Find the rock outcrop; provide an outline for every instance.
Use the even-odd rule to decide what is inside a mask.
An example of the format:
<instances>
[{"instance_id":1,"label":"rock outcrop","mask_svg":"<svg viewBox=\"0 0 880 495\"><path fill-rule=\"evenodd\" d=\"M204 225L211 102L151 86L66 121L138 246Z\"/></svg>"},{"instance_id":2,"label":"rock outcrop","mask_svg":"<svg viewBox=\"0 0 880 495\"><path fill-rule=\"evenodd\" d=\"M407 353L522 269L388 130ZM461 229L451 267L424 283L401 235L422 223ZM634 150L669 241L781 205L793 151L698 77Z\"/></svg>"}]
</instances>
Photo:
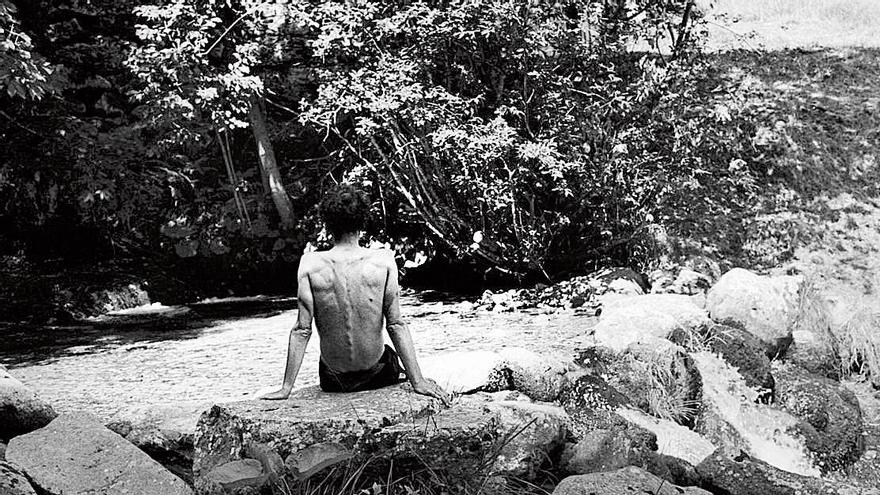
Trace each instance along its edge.
<instances>
[{"instance_id":1,"label":"rock outcrop","mask_svg":"<svg viewBox=\"0 0 880 495\"><path fill-rule=\"evenodd\" d=\"M792 340L792 331L795 321L800 281L795 276L771 277L761 276L742 268L735 268L724 274L708 292L706 306L712 319L718 322L732 321L743 325L746 330L754 335L764 344L767 355L771 358L785 353Z\"/></svg>"},{"instance_id":2,"label":"rock outcrop","mask_svg":"<svg viewBox=\"0 0 880 495\"><path fill-rule=\"evenodd\" d=\"M0 440L7 441L12 438L38 429L46 425L58 415L52 407L31 390L9 374L4 367L0 366Z\"/></svg>"},{"instance_id":3,"label":"rock outcrop","mask_svg":"<svg viewBox=\"0 0 880 495\"><path fill-rule=\"evenodd\" d=\"M7 459L23 470L41 492L56 495L72 493L142 494L185 495L192 493L190 488L185 483L117 434L106 428L93 416L83 413L67 413L59 416L43 428L12 439L7 449Z\"/></svg>"},{"instance_id":4,"label":"rock outcrop","mask_svg":"<svg viewBox=\"0 0 880 495\"><path fill-rule=\"evenodd\" d=\"M563 479L555 489L552 495L590 495L594 494L611 495L631 495L635 493L641 493L657 495L712 495L708 492L696 487L679 487L653 475L645 470L635 467L626 467L614 471L572 476Z\"/></svg>"}]
</instances>

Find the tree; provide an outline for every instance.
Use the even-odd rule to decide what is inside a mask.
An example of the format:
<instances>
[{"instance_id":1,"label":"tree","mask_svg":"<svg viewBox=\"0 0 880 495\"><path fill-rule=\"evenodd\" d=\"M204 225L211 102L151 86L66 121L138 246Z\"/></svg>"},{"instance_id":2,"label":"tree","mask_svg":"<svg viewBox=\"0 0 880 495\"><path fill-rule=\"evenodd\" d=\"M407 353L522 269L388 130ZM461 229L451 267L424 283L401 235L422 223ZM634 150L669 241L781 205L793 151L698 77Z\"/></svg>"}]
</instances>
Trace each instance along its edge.
<instances>
[{"instance_id":1,"label":"tree","mask_svg":"<svg viewBox=\"0 0 880 495\"><path fill-rule=\"evenodd\" d=\"M220 133L250 125L255 140L264 190L271 198L283 228L288 229L295 225L294 210L284 185L268 130L264 98L267 90L263 73L269 64L282 64L290 55L285 49L285 44L276 42L297 28L298 11L291 5L246 0L236 1L202 0L195 1L173 0L157 5L138 6L134 12L146 22L136 30L141 43L134 46L127 65L143 80L143 86L136 92L136 98L148 105L148 116L154 125L167 130L166 140L171 143L206 139L212 129Z\"/></svg>"}]
</instances>

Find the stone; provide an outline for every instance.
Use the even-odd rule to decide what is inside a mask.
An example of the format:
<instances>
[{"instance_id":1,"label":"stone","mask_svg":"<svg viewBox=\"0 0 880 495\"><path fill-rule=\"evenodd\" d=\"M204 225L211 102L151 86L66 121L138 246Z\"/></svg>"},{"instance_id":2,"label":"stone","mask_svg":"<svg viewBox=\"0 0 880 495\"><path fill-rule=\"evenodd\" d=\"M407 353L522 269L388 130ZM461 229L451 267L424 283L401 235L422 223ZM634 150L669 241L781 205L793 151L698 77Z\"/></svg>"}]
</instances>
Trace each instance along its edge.
<instances>
[{"instance_id":1,"label":"stone","mask_svg":"<svg viewBox=\"0 0 880 495\"><path fill-rule=\"evenodd\" d=\"M525 479L534 479L546 461L551 461L554 455L563 445L567 437L569 417L563 408L551 403L535 403L519 401L499 401L486 403L485 410L498 416L501 423L515 426L510 435L504 442L494 462L494 471Z\"/></svg>"},{"instance_id":2,"label":"stone","mask_svg":"<svg viewBox=\"0 0 880 495\"><path fill-rule=\"evenodd\" d=\"M263 470L262 464L258 460L252 459L242 459L217 466L196 482L195 487L197 493L201 495L208 495L245 494L258 493L268 482L268 476Z\"/></svg>"},{"instance_id":3,"label":"stone","mask_svg":"<svg viewBox=\"0 0 880 495\"><path fill-rule=\"evenodd\" d=\"M789 363L776 365L774 369L777 379L777 406L805 422L797 426L798 433L805 437L807 449L814 453L819 467L825 472L844 470L859 459L864 449L862 413L856 396L837 382L809 372Z\"/></svg>"},{"instance_id":4,"label":"stone","mask_svg":"<svg viewBox=\"0 0 880 495\"><path fill-rule=\"evenodd\" d=\"M166 428L148 422L136 423L129 421L117 421L107 424L108 428L123 437L171 472L188 483L192 483L193 443L193 434Z\"/></svg>"},{"instance_id":5,"label":"stone","mask_svg":"<svg viewBox=\"0 0 880 495\"><path fill-rule=\"evenodd\" d=\"M657 438L653 433L627 420L616 412L620 409L629 405L627 398L599 377L587 374L583 374L569 382L560 397L560 402L571 419L570 430L577 441L584 439L594 443L601 443L605 437L590 434L602 430L612 442L611 447L617 457L630 460L638 460L645 466L652 457L647 452L655 452L657 448Z\"/></svg>"},{"instance_id":6,"label":"stone","mask_svg":"<svg viewBox=\"0 0 880 495\"><path fill-rule=\"evenodd\" d=\"M621 352L632 343L657 338L664 339L677 330L693 332L710 323L707 313L695 304L690 296L671 294L651 294L640 296L623 296L604 298L599 322L594 328L594 336L597 344Z\"/></svg>"},{"instance_id":7,"label":"stone","mask_svg":"<svg viewBox=\"0 0 880 495\"><path fill-rule=\"evenodd\" d=\"M420 367L424 376L432 378L448 392L453 393L466 394L485 389L497 367L501 364L503 359L500 354L490 351L456 351L420 358Z\"/></svg>"},{"instance_id":8,"label":"stone","mask_svg":"<svg viewBox=\"0 0 880 495\"><path fill-rule=\"evenodd\" d=\"M728 495L751 495L755 494L770 495L875 495L880 494L880 490L874 487L867 487L841 482L835 482L819 478L803 476L776 468L765 462L753 458L742 452L736 455L730 455L720 449L697 466L697 470L703 480L703 487L714 493L722 493Z\"/></svg>"},{"instance_id":9,"label":"stone","mask_svg":"<svg viewBox=\"0 0 880 495\"><path fill-rule=\"evenodd\" d=\"M63 413L45 427L30 433L13 438L8 445L7 459L22 469L40 491L55 494L100 492L109 494L124 493L132 495L162 493L166 495L188 494L192 493L186 483L166 470L158 463L120 436L105 427L94 417L86 413Z\"/></svg>"},{"instance_id":10,"label":"stone","mask_svg":"<svg viewBox=\"0 0 880 495\"><path fill-rule=\"evenodd\" d=\"M556 406L520 400L494 402L488 394L481 393L459 397L451 408L444 409L436 401L413 393L407 384L375 390L345 394L327 394L314 387L297 391L285 402L247 401L216 405L201 418L197 429L194 468L196 483L218 466L249 457L244 445L255 442L270 448L285 460L286 470L292 472L291 482L311 473L334 454L324 456L313 447L320 444L336 444L352 452L351 466L360 466L368 461L370 472L363 475L387 476L390 466L424 472L425 466L466 483L472 482L477 470L486 475L486 461L489 455L495 456L489 470L490 475L515 474L528 477L539 470L565 438L568 419L563 409Z\"/></svg>"},{"instance_id":11,"label":"stone","mask_svg":"<svg viewBox=\"0 0 880 495\"><path fill-rule=\"evenodd\" d=\"M707 491L694 487L679 487L659 478L644 470L637 467L626 467L613 471L570 476L562 480L553 491L553 495L631 495L635 493L642 493L656 495L711 495Z\"/></svg>"},{"instance_id":12,"label":"stone","mask_svg":"<svg viewBox=\"0 0 880 495\"><path fill-rule=\"evenodd\" d=\"M837 352L837 346L830 331L821 333L804 330L797 330L792 333L793 341L786 354L785 359L812 373L834 380L840 380L842 366L840 358Z\"/></svg>"},{"instance_id":13,"label":"stone","mask_svg":"<svg viewBox=\"0 0 880 495\"><path fill-rule=\"evenodd\" d=\"M626 396L631 404L654 416L675 421L679 423L692 426L699 410L702 392L701 376L693 361L684 349L666 340L652 338L644 341L632 343L624 351L617 354L607 363L605 376L608 384Z\"/></svg>"},{"instance_id":14,"label":"stone","mask_svg":"<svg viewBox=\"0 0 880 495\"><path fill-rule=\"evenodd\" d=\"M668 293L673 294L692 295L705 294L711 286L711 278L698 272L684 267L677 267L677 269L671 270L656 270L650 274L649 278L651 283L651 293L658 294Z\"/></svg>"},{"instance_id":15,"label":"stone","mask_svg":"<svg viewBox=\"0 0 880 495\"><path fill-rule=\"evenodd\" d=\"M252 441L245 444L244 455L249 459L253 459L260 462L264 472L267 476L269 481L274 484L279 484L281 479L286 473L287 468L282 458L274 449L267 445Z\"/></svg>"},{"instance_id":16,"label":"stone","mask_svg":"<svg viewBox=\"0 0 880 495\"><path fill-rule=\"evenodd\" d=\"M769 358L765 355L765 347L759 339L742 328L726 325L712 325L706 332L704 337L709 350L719 355L728 363L737 369L743 377L747 385L764 392L758 397L767 401L772 398L775 382L773 377Z\"/></svg>"},{"instance_id":17,"label":"stone","mask_svg":"<svg viewBox=\"0 0 880 495\"><path fill-rule=\"evenodd\" d=\"M741 268L736 268L725 273L709 291L707 295L706 305L712 319L721 323L732 321L743 325L745 330L754 335L763 343L766 354L771 358L784 354L792 340L792 329L796 320L798 295L800 280L792 276L780 276L776 277L762 276Z\"/></svg>"},{"instance_id":18,"label":"stone","mask_svg":"<svg viewBox=\"0 0 880 495\"><path fill-rule=\"evenodd\" d=\"M5 495L37 495L24 473L14 466L6 462L0 461L0 494Z\"/></svg>"},{"instance_id":19,"label":"stone","mask_svg":"<svg viewBox=\"0 0 880 495\"><path fill-rule=\"evenodd\" d=\"M553 401L557 399L567 380L566 375L572 367L551 356L541 355L527 349L515 347L500 349L499 354L501 360L491 374L486 390L492 391L509 390L515 390L523 393L536 401Z\"/></svg>"},{"instance_id":20,"label":"stone","mask_svg":"<svg viewBox=\"0 0 880 495\"><path fill-rule=\"evenodd\" d=\"M5 368L0 368L0 440L7 441L13 437L27 433L43 427L53 420L57 415L53 408L30 389L9 374Z\"/></svg>"},{"instance_id":21,"label":"stone","mask_svg":"<svg viewBox=\"0 0 880 495\"><path fill-rule=\"evenodd\" d=\"M596 429L586 433L577 443L569 445L562 456L563 469L568 473L583 474L613 470L632 465L643 465L647 463L652 451L643 448L626 436L616 434L610 430Z\"/></svg>"},{"instance_id":22,"label":"stone","mask_svg":"<svg viewBox=\"0 0 880 495\"><path fill-rule=\"evenodd\" d=\"M618 416L615 411L620 407L629 405L628 398L615 389L599 376L583 373L569 381L560 395L560 403L571 418L573 423L571 427L574 434L580 438L593 429L615 429L614 427L628 427L629 423ZM647 443L653 443L656 439L651 439Z\"/></svg>"},{"instance_id":23,"label":"stone","mask_svg":"<svg viewBox=\"0 0 880 495\"><path fill-rule=\"evenodd\" d=\"M353 455L351 449L339 443L333 442L326 442L309 446L294 453L287 457L285 461L285 465L294 478L300 481L304 480L312 476L318 472L328 467L345 461L351 459Z\"/></svg>"}]
</instances>

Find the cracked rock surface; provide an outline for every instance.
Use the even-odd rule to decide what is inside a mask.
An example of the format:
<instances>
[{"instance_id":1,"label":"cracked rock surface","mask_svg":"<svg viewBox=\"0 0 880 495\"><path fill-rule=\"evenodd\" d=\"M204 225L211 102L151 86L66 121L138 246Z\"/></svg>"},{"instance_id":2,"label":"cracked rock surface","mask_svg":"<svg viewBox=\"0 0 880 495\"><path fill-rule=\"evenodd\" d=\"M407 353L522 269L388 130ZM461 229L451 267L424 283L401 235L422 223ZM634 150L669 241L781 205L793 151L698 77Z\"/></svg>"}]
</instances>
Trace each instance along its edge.
<instances>
[{"instance_id":1,"label":"cracked rock surface","mask_svg":"<svg viewBox=\"0 0 880 495\"><path fill-rule=\"evenodd\" d=\"M142 494L189 495L193 492L186 484L125 439L105 427L92 415L85 413L63 413L46 427L12 439L6 452L7 460L23 470L40 492L52 495L71 494L118 494L137 495Z\"/></svg>"}]
</instances>

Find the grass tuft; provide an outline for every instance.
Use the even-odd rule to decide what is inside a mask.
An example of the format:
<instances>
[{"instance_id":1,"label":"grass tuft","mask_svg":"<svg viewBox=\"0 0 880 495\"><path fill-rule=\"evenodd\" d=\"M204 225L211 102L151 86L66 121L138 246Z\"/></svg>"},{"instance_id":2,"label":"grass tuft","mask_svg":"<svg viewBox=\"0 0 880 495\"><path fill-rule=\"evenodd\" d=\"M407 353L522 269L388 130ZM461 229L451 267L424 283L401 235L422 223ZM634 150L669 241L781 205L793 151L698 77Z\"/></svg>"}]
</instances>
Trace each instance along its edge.
<instances>
[{"instance_id":1,"label":"grass tuft","mask_svg":"<svg viewBox=\"0 0 880 495\"><path fill-rule=\"evenodd\" d=\"M841 356L842 366L842 375L847 376L859 376L863 378L870 378L873 383L880 385L880 303L877 292L855 298L851 303L843 306L841 310L844 314L836 330L837 336L841 343L839 351Z\"/></svg>"}]
</instances>

